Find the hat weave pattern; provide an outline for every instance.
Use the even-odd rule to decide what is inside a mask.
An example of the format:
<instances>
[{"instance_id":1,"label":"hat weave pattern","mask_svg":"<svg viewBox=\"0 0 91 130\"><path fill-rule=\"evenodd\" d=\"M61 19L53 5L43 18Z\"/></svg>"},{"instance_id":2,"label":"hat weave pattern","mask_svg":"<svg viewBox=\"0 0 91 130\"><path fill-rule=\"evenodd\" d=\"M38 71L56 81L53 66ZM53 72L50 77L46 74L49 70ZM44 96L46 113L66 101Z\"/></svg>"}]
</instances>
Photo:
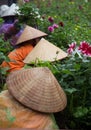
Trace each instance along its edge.
<instances>
[{"instance_id":1,"label":"hat weave pattern","mask_svg":"<svg viewBox=\"0 0 91 130\"><path fill-rule=\"evenodd\" d=\"M58 82L50 70L46 67L35 67L37 68L26 69L22 69L18 71L10 73L8 77L7 78L6 84L7 84L9 90L14 97L20 102L24 105L37 111L43 112L50 113L61 111L66 107L67 101L66 96L62 88L59 84Z\"/></svg>"}]
</instances>

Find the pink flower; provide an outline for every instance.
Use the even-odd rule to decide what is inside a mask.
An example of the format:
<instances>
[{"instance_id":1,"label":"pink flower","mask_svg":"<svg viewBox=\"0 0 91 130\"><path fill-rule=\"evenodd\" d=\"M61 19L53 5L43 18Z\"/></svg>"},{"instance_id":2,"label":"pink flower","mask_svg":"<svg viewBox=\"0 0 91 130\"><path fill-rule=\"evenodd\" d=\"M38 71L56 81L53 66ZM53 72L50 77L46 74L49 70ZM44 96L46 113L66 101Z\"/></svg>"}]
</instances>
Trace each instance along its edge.
<instances>
[{"instance_id":1,"label":"pink flower","mask_svg":"<svg viewBox=\"0 0 91 130\"><path fill-rule=\"evenodd\" d=\"M52 26L54 27L52 28L58 28L59 26L58 25L54 23Z\"/></svg>"},{"instance_id":2,"label":"pink flower","mask_svg":"<svg viewBox=\"0 0 91 130\"><path fill-rule=\"evenodd\" d=\"M49 22L53 23L54 21L53 17L49 17L48 20Z\"/></svg>"},{"instance_id":3,"label":"pink flower","mask_svg":"<svg viewBox=\"0 0 91 130\"><path fill-rule=\"evenodd\" d=\"M48 29L51 33L52 32L54 31L54 27L53 26L49 26Z\"/></svg>"},{"instance_id":4,"label":"pink flower","mask_svg":"<svg viewBox=\"0 0 91 130\"><path fill-rule=\"evenodd\" d=\"M30 0L24 0L25 3L30 2Z\"/></svg>"},{"instance_id":5,"label":"pink flower","mask_svg":"<svg viewBox=\"0 0 91 130\"><path fill-rule=\"evenodd\" d=\"M91 51L90 47L91 49L91 46L89 45L90 44L85 41L83 41L82 43L81 41L79 48L78 46L78 50L80 50L82 54L89 55L87 54L91 54L90 50Z\"/></svg>"},{"instance_id":6,"label":"pink flower","mask_svg":"<svg viewBox=\"0 0 91 130\"><path fill-rule=\"evenodd\" d=\"M69 54L71 54L74 50L76 46L76 42L74 42L70 44L68 49L67 52Z\"/></svg>"}]
</instances>

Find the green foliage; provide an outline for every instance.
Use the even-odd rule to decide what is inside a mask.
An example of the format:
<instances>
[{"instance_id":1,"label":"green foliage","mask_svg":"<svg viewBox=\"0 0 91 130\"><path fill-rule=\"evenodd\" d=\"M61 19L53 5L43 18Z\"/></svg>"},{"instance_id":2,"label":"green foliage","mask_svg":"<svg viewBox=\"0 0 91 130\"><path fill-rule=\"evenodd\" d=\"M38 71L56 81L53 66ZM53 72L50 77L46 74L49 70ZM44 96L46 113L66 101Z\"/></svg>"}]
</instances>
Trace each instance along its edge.
<instances>
[{"instance_id":1,"label":"green foliage","mask_svg":"<svg viewBox=\"0 0 91 130\"><path fill-rule=\"evenodd\" d=\"M3 39L3 36L1 36L0 39L0 65L5 59L5 61L9 61L9 58L7 56L10 51L11 49L12 51L12 48L9 42L5 42ZM4 68L0 67L0 92L2 90L5 82L5 79L7 74L6 70L9 68Z\"/></svg>"},{"instance_id":2,"label":"green foliage","mask_svg":"<svg viewBox=\"0 0 91 130\"><path fill-rule=\"evenodd\" d=\"M19 18L20 23L26 24L37 28L42 19L39 13L39 9L33 4L32 5L30 1L29 3L26 3L21 6L20 5L19 11L20 15L18 15L18 20Z\"/></svg>"},{"instance_id":3,"label":"green foliage","mask_svg":"<svg viewBox=\"0 0 91 130\"><path fill-rule=\"evenodd\" d=\"M67 117L69 121L67 123L70 129L71 128L79 128L83 127L83 129L86 125L86 127L90 127L91 124L89 123L90 124L86 123L90 121L87 120L86 122L86 118L88 118L88 113L90 112L91 102L90 103L91 97L91 92L90 94L91 88L91 79L90 81L91 73L91 60L90 58L89 62L84 62L80 59L75 57L74 59L71 58L67 59L63 64L62 62L59 68L60 70L60 74L57 75L58 80L64 89L67 95L68 100L68 104L66 109L69 114L65 116ZM72 127L71 121L74 125ZM85 118L85 123L84 120L84 116ZM79 118L79 122L78 120Z\"/></svg>"},{"instance_id":4,"label":"green foliage","mask_svg":"<svg viewBox=\"0 0 91 130\"><path fill-rule=\"evenodd\" d=\"M4 23L3 22L3 19L1 17L0 19L0 24Z\"/></svg>"},{"instance_id":5,"label":"green foliage","mask_svg":"<svg viewBox=\"0 0 91 130\"><path fill-rule=\"evenodd\" d=\"M91 4L90 0L87 1L83 0L78 1L76 0L42 0L34 0L21 6L19 10L22 15L18 16L20 23L27 24L31 26L36 27L42 31L46 32L49 35L45 38L65 51L67 50L69 44L75 41L79 44L82 41L86 41L90 43L91 45ZM90 57L86 60L82 59L76 54L74 57L70 56L65 59L61 61L56 61L52 63L51 64L48 60L47 62L38 61L38 63L33 63L33 65L26 65L25 68L28 68L40 66L48 67L53 73L64 90L67 96L68 103L66 109L62 112L64 113L59 112L64 115L62 120L64 120L64 125L63 123L64 128L85 130L90 128L91 126L91 57ZM10 47L8 43L2 41L1 37L0 40L0 62L1 64L2 60L7 60L6 55L9 51ZM53 32L48 31L48 27L53 25L55 23L59 25L58 29L57 27ZM0 70L0 79L2 79L5 74L5 70L1 70L1 67ZM49 22L47 18L51 17L55 20L53 22ZM58 23L62 22L63 26ZM1 91L3 87L0 87ZM3 84L3 80L1 83Z\"/></svg>"},{"instance_id":6,"label":"green foliage","mask_svg":"<svg viewBox=\"0 0 91 130\"><path fill-rule=\"evenodd\" d=\"M87 40L89 42L91 42L90 38L91 36L91 16L90 18L91 13L90 10L91 2L87 2L86 4L85 0L84 1L82 0L78 2L77 0L72 1L70 0L65 0L63 3L63 0L51 0L49 1L41 2L36 2L37 4L40 3L39 7L41 15L44 17L44 21L43 21L42 25L39 25L39 28L44 31L48 32L48 33L49 34L48 39L54 43L55 45L55 42L58 46L62 47L61 46L67 47L67 45L74 41L78 41L76 42ZM48 20L49 15L50 16L54 18L54 23L59 24L59 22L63 22L64 26L65 27L61 27L61 25L59 30L59 28L57 29L52 33L51 33L47 31L49 30L47 29L50 24ZM47 11L46 9L47 7Z\"/></svg>"}]
</instances>

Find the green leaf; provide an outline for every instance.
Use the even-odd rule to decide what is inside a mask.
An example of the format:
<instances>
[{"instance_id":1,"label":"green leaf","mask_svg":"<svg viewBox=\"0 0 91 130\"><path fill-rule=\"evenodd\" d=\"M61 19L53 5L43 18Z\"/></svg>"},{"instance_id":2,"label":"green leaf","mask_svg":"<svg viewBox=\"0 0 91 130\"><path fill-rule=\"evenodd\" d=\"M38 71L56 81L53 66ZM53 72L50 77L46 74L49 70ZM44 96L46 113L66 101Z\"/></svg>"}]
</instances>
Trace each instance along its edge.
<instances>
[{"instance_id":1,"label":"green leaf","mask_svg":"<svg viewBox=\"0 0 91 130\"><path fill-rule=\"evenodd\" d=\"M77 89L73 88L68 88L64 90L69 93L70 94L71 94L77 91Z\"/></svg>"},{"instance_id":2,"label":"green leaf","mask_svg":"<svg viewBox=\"0 0 91 130\"><path fill-rule=\"evenodd\" d=\"M73 116L77 118L79 118L87 115L88 111L89 110L85 107L80 107L82 106L76 108L74 113Z\"/></svg>"}]
</instances>

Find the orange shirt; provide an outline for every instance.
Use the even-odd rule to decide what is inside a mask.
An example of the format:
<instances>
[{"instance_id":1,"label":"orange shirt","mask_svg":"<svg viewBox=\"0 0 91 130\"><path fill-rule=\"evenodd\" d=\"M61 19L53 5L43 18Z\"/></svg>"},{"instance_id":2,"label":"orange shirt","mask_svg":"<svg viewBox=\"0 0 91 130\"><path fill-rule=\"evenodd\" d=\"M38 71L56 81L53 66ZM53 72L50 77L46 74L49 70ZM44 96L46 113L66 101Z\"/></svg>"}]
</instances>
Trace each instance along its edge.
<instances>
[{"instance_id":1,"label":"orange shirt","mask_svg":"<svg viewBox=\"0 0 91 130\"><path fill-rule=\"evenodd\" d=\"M9 53L8 58L9 56L10 62L3 61L3 64L2 62L1 67L8 67L10 68L6 71L9 72L21 69L23 66L24 68L25 63L23 61L30 51L32 51L33 47L31 44L26 44L16 49Z\"/></svg>"}]
</instances>

